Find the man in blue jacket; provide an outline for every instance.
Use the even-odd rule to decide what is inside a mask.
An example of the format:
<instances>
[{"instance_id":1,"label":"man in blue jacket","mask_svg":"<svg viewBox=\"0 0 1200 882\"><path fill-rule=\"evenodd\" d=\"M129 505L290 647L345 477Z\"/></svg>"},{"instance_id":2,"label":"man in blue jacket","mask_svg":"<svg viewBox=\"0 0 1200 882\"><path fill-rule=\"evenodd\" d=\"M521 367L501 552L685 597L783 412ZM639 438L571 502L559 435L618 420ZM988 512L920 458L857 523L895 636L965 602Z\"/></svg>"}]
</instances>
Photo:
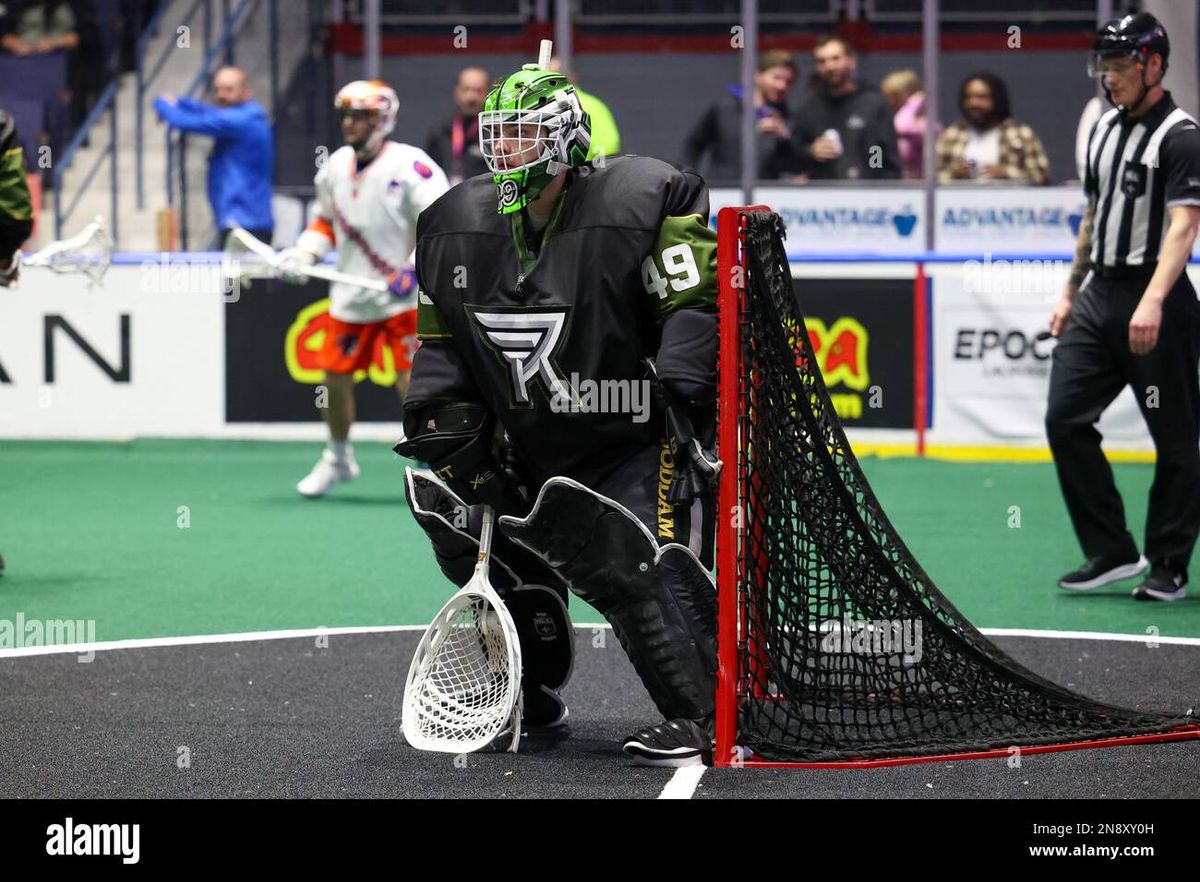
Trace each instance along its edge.
<instances>
[{"instance_id":1,"label":"man in blue jacket","mask_svg":"<svg viewBox=\"0 0 1200 882\"><path fill-rule=\"evenodd\" d=\"M155 98L154 107L160 118L173 127L189 132L211 136L214 140L209 166L208 193L219 235L218 248L223 245L226 233L237 224L265 242L271 242L274 225L271 206L274 154L273 134L267 112L252 97L246 74L240 68L229 66L218 69L213 78L216 106L167 94Z\"/></svg>"}]
</instances>

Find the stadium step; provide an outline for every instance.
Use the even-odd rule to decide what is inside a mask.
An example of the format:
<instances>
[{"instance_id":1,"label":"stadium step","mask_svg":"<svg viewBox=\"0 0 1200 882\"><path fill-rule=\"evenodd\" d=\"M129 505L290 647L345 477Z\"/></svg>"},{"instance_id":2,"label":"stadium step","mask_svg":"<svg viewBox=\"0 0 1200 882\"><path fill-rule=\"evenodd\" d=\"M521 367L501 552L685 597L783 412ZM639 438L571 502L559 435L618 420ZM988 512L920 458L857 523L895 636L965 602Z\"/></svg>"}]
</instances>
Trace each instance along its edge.
<instances>
[{"instance_id":1,"label":"stadium step","mask_svg":"<svg viewBox=\"0 0 1200 882\"><path fill-rule=\"evenodd\" d=\"M143 153L142 158L143 208L137 206L136 114L137 98L136 76L132 73L121 75L116 97L118 249L125 251L157 251L157 212L167 207L166 155L166 127L158 120L151 103L161 93L186 94L202 67L205 52L196 22L190 48L177 48L178 33L168 14L158 33L147 43L146 62L151 65L166 52L172 54L155 81L147 88L143 103ZM63 177L62 205L65 210L75 203L63 226L63 236L71 236L99 214L112 226L111 159L105 155L110 143L110 117L106 112L93 129L87 145L79 149ZM212 219L207 200L207 159L211 148L208 137L191 136L187 152L187 225L191 250L204 249L212 237ZM279 74L281 89L308 50L308 23L305 16L278 16ZM234 60L246 69L256 98L266 105L270 103L269 55L261 51L236 54ZM261 4L244 17L236 38L257 46L267 45L267 4ZM43 217L33 248L55 239L55 194L47 191ZM224 23L220 4L213 4L212 33L219 34ZM179 177L175 174L175 205L179 208Z\"/></svg>"}]
</instances>

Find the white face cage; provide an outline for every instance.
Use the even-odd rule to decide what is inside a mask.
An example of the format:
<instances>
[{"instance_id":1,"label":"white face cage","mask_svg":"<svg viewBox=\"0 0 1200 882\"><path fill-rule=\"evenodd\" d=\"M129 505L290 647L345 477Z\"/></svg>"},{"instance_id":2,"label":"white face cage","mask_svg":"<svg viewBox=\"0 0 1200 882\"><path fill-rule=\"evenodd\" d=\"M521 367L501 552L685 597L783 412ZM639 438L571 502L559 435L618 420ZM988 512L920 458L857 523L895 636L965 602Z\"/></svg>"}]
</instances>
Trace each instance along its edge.
<instances>
[{"instance_id":1,"label":"white face cage","mask_svg":"<svg viewBox=\"0 0 1200 882\"><path fill-rule=\"evenodd\" d=\"M504 174L535 166L547 160L561 164L567 153L564 137L570 117L570 109L566 101L557 101L537 110L502 110L482 111L479 116L479 134L481 150L489 169L494 173ZM549 171L553 174L568 167L562 163L559 168L552 165Z\"/></svg>"}]
</instances>

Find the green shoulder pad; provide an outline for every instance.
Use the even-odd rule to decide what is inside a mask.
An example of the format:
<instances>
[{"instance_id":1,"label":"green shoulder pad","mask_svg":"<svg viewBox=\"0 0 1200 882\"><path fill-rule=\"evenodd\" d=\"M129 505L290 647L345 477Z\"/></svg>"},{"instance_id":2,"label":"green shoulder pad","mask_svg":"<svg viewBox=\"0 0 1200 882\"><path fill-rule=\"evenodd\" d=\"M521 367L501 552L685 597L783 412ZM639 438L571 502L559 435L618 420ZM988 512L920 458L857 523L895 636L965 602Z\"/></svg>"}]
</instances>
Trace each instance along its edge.
<instances>
[{"instance_id":1,"label":"green shoulder pad","mask_svg":"<svg viewBox=\"0 0 1200 882\"><path fill-rule=\"evenodd\" d=\"M716 233L709 228L701 214L668 217L663 220L655 246L642 263L641 274L644 287L651 299L656 321L661 322L672 312L680 308L715 307L717 300Z\"/></svg>"},{"instance_id":2,"label":"green shoulder pad","mask_svg":"<svg viewBox=\"0 0 1200 882\"><path fill-rule=\"evenodd\" d=\"M443 320L432 299L424 291L419 289L418 294L417 321L417 336L419 341L450 339L452 335L448 326Z\"/></svg>"},{"instance_id":3,"label":"green shoulder pad","mask_svg":"<svg viewBox=\"0 0 1200 882\"><path fill-rule=\"evenodd\" d=\"M27 186L23 151L20 145L10 146L0 154L0 213L6 214L16 220L28 220L32 218L32 210L30 194Z\"/></svg>"}]
</instances>

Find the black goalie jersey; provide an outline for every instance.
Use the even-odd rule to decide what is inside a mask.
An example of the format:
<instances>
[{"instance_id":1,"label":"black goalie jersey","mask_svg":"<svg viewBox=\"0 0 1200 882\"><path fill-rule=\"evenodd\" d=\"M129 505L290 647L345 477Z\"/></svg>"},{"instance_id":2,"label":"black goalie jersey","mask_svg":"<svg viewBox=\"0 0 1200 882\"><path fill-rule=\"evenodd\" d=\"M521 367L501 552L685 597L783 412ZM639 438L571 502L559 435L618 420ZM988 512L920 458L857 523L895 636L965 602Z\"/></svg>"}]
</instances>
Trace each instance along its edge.
<instances>
[{"instance_id":1,"label":"black goalie jersey","mask_svg":"<svg viewBox=\"0 0 1200 882\"><path fill-rule=\"evenodd\" d=\"M524 214L498 215L491 176L473 177L448 192L419 216L416 270L419 282L418 335L423 344L416 354L405 409L406 432L411 435L425 407L447 401L481 401L495 414L536 482L561 474L590 486L630 456L664 437L661 412L651 399L641 358L655 356L661 377L689 390L689 400L711 409L716 384L716 237L708 225L707 190L699 177L652 158L631 156L609 159L605 167L574 170L539 240L528 236Z\"/></svg>"}]
</instances>

